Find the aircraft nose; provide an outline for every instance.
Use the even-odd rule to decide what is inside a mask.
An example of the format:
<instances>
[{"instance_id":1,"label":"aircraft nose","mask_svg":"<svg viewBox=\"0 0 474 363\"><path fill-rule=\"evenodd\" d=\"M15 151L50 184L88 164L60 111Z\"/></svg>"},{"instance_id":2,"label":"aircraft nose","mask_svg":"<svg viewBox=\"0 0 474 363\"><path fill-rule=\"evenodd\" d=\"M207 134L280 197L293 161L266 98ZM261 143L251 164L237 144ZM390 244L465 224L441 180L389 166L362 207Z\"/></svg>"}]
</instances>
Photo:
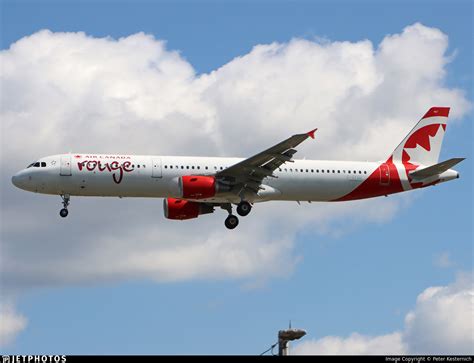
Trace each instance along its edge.
<instances>
[{"instance_id":1,"label":"aircraft nose","mask_svg":"<svg viewBox=\"0 0 474 363\"><path fill-rule=\"evenodd\" d=\"M18 173L12 176L11 180L13 185L15 185L17 188L24 189L26 188L27 180L26 181L27 176L23 173L22 172L18 172Z\"/></svg>"},{"instance_id":2,"label":"aircraft nose","mask_svg":"<svg viewBox=\"0 0 474 363\"><path fill-rule=\"evenodd\" d=\"M12 184L16 186L17 187L19 187L19 177L17 175L13 175L11 179L12 180Z\"/></svg>"}]
</instances>

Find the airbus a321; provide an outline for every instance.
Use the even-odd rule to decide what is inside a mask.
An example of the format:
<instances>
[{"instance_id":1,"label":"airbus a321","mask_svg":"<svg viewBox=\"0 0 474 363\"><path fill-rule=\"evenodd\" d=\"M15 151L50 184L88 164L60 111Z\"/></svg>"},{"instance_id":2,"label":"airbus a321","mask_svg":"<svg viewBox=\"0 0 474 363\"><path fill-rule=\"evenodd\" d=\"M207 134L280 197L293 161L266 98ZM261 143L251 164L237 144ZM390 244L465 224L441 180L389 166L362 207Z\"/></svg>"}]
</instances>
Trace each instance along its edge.
<instances>
[{"instance_id":1,"label":"airbus a321","mask_svg":"<svg viewBox=\"0 0 474 363\"><path fill-rule=\"evenodd\" d=\"M278 200L282 201L337 202L384 196L430 186L458 178L460 173L450 168L465 159L453 158L442 162L438 161L450 108L446 107L432 107L408 134L394 151L385 161L371 162L350 161L298 160L293 159L297 146L307 139L315 137L316 129L305 133L295 135L249 158L196 157L92 154L63 154L44 157L32 163L12 177L13 184L19 188L33 192L61 196L63 207L60 211L60 217L67 217L71 196L136 197L164 198L164 214L167 219L184 220L196 218L200 215L211 213L219 207L228 212L224 226L233 230L240 222L233 212L234 206L239 216L247 216L255 203Z\"/></svg>"}]
</instances>

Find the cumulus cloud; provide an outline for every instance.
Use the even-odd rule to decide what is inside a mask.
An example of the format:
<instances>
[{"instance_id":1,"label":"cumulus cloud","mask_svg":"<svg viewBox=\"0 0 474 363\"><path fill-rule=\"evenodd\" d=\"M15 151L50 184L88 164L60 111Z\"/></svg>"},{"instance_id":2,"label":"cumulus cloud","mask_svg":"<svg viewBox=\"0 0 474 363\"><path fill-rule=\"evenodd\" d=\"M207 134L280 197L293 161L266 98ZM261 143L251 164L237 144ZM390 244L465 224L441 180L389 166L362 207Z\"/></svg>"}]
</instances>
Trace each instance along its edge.
<instances>
[{"instance_id":1,"label":"cumulus cloud","mask_svg":"<svg viewBox=\"0 0 474 363\"><path fill-rule=\"evenodd\" d=\"M359 354L369 355L410 354L474 354L474 281L471 276L461 274L454 283L447 286L428 287L418 297L414 308L405 316L405 325L403 331L380 336L367 336L355 333L346 338L330 336L304 342L295 347L294 353L308 355L340 354L344 355Z\"/></svg>"},{"instance_id":2,"label":"cumulus cloud","mask_svg":"<svg viewBox=\"0 0 474 363\"><path fill-rule=\"evenodd\" d=\"M307 142L299 148L298 157L325 159L383 159L390 153L422 114L432 105L451 105L453 121L468 112L469 104L461 90L447 87L443 81L446 73L448 37L439 30L414 23L401 33L386 36L378 46L365 39L358 42L321 42L295 38L289 42L256 45L252 50L208 74L198 74L179 52L167 49L164 42L142 32L119 39L91 37L83 33L59 33L43 30L21 39L0 53L2 96L1 115L1 159L2 285L8 289L141 278L168 281L215 278L262 279L291 272L299 257L292 251L297 232L311 227L312 233L334 234L333 224L344 218L344 228L338 225L338 234L349 226L367 222L381 223L391 218L400 207L401 197L327 205L315 203L308 205L275 202L271 205L258 205L232 233L223 227L224 211L188 222L164 221L161 201L73 198L68 219L58 218L59 198L31 194L15 189L9 181L12 174L40 156L69 152L81 152L135 154L249 156L295 133L319 127L316 143Z\"/></svg>"},{"instance_id":3,"label":"cumulus cloud","mask_svg":"<svg viewBox=\"0 0 474 363\"><path fill-rule=\"evenodd\" d=\"M27 319L22 315L17 312L11 302L0 302L0 347L5 347L11 344L18 334L26 328L27 324Z\"/></svg>"},{"instance_id":4,"label":"cumulus cloud","mask_svg":"<svg viewBox=\"0 0 474 363\"><path fill-rule=\"evenodd\" d=\"M324 337L320 339L302 343L297 346L293 352L294 354L303 355L396 355L404 353L404 348L401 334L397 332L388 335L378 336L366 336L356 333L351 334L348 338L344 338L333 336Z\"/></svg>"},{"instance_id":5,"label":"cumulus cloud","mask_svg":"<svg viewBox=\"0 0 474 363\"><path fill-rule=\"evenodd\" d=\"M404 341L408 351L414 354L474 354L474 286L472 276L462 275L453 285L433 287L427 289L418 296L415 308L406 315L405 322L405 328Z\"/></svg>"}]
</instances>

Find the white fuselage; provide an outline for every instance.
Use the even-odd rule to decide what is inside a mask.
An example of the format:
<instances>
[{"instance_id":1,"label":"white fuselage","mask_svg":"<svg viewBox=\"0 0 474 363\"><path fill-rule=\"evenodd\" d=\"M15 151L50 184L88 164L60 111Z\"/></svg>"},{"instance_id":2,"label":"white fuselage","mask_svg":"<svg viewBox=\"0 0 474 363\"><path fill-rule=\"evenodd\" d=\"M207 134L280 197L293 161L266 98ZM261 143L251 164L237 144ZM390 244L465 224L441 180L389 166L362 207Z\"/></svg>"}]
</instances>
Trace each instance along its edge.
<instances>
[{"instance_id":1,"label":"white fuselage","mask_svg":"<svg viewBox=\"0 0 474 363\"><path fill-rule=\"evenodd\" d=\"M187 175L212 175L244 159L238 158L161 156L78 154L63 154L41 158L36 164L21 171L12 178L13 183L22 189L47 194L78 196L136 197L179 197L178 178ZM285 164L274 172L275 177L268 177L263 180L261 189L251 202L274 200L319 201L334 201L351 193L370 176L383 187L391 184L390 175L381 169L382 162L325 161L317 160L296 160ZM238 203L240 199L233 193L221 193L212 198L198 201L216 203ZM407 175L402 165L395 164L396 172L392 171L392 181L396 173L396 182L409 187ZM441 175L440 182L456 178L457 172L449 170ZM412 188L404 186L402 191ZM378 192L374 196L386 194ZM397 192L388 190L387 194Z\"/></svg>"}]
</instances>

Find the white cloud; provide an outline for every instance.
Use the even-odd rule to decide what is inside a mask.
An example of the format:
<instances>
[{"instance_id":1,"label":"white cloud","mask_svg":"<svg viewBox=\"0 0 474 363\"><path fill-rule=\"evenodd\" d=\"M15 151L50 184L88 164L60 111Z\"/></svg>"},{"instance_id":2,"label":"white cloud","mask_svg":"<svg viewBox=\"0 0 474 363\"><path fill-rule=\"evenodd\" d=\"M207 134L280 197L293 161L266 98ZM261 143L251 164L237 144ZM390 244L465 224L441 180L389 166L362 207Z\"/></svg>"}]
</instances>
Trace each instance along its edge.
<instances>
[{"instance_id":1,"label":"white cloud","mask_svg":"<svg viewBox=\"0 0 474 363\"><path fill-rule=\"evenodd\" d=\"M392 355L397 355L404 352L401 334L397 332L388 335L378 336L366 336L355 333L346 338L332 336L324 337L318 340L307 341L297 345L295 349L292 353L300 355Z\"/></svg>"},{"instance_id":2,"label":"white cloud","mask_svg":"<svg viewBox=\"0 0 474 363\"><path fill-rule=\"evenodd\" d=\"M164 42L142 33L118 39L90 37L83 33L56 33L44 30L23 38L0 53L2 90L1 125L1 161L2 283L8 290L39 286L141 278L163 281L234 278L259 281L290 272L298 259L293 250L296 233L310 227L313 234L338 234L355 225L368 222L381 223L391 218L400 207L401 197L329 205L316 203L299 206L294 203L276 203L256 206L249 217L243 218L237 230L228 231L223 227L224 211L188 222L164 221L160 200L72 199L69 218L63 220L58 217L59 198L25 193L14 188L9 181L12 174L40 156L68 152L248 156L295 133L318 127L317 141L303 144L297 157L328 159L382 159L389 154L427 108L435 104L452 106L452 119L460 118L470 106L461 90L446 87L444 83L448 37L439 30L416 24L404 29L401 34L389 35L377 46L366 40L358 42L316 42L297 38L289 42L257 45L249 53L237 58L208 74L197 75L191 65L177 52L166 49ZM344 218L344 228L337 222ZM338 232L331 227L338 223Z\"/></svg>"},{"instance_id":3,"label":"white cloud","mask_svg":"<svg viewBox=\"0 0 474 363\"><path fill-rule=\"evenodd\" d=\"M0 302L0 347L5 347L11 344L18 334L26 328L27 324L27 319L22 315L15 311L13 304L9 302L8 303L4 302Z\"/></svg>"},{"instance_id":4,"label":"white cloud","mask_svg":"<svg viewBox=\"0 0 474 363\"><path fill-rule=\"evenodd\" d=\"M406 328L404 338L408 351L414 354L474 354L474 287L472 277L465 275L459 278L454 284L448 286L430 287L418 296L415 308L406 315L405 322Z\"/></svg>"},{"instance_id":5,"label":"white cloud","mask_svg":"<svg viewBox=\"0 0 474 363\"><path fill-rule=\"evenodd\" d=\"M415 307L405 316L405 326L403 331L380 336L367 336L355 333L346 338L330 336L312 340L308 340L297 345L294 350L295 354L315 355L324 354L361 354L365 355L416 354L474 354L474 286L472 277L465 275L460 275L454 283L448 286L432 287L427 288L418 296Z\"/></svg>"}]
</instances>

